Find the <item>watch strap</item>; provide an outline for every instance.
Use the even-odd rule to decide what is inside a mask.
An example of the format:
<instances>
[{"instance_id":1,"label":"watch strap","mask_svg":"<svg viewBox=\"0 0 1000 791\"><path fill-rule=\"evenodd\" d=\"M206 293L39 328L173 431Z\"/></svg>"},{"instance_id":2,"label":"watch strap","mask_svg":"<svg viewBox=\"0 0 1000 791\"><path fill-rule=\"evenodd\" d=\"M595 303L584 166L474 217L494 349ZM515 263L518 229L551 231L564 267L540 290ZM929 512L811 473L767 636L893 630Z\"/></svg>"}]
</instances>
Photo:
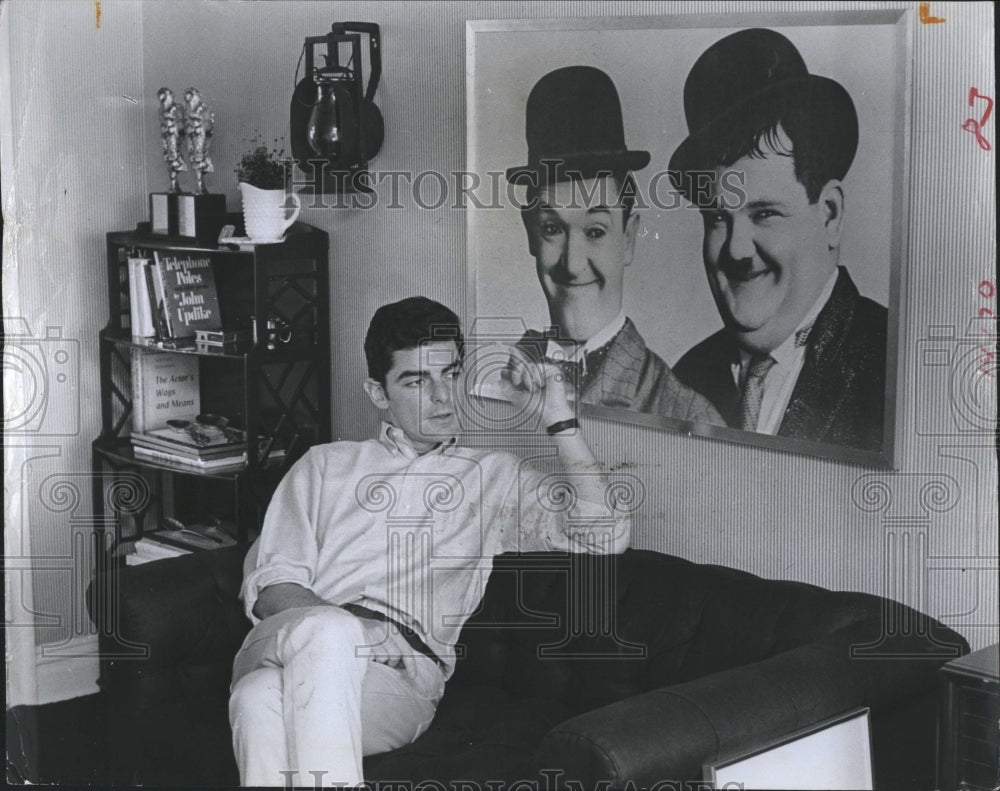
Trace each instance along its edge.
<instances>
[{"instance_id":1,"label":"watch strap","mask_svg":"<svg viewBox=\"0 0 1000 791\"><path fill-rule=\"evenodd\" d=\"M548 426L546 429L547 434L551 436L571 429L576 429L580 428L580 423L576 417L565 420L556 422Z\"/></svg>"}]
</instances>

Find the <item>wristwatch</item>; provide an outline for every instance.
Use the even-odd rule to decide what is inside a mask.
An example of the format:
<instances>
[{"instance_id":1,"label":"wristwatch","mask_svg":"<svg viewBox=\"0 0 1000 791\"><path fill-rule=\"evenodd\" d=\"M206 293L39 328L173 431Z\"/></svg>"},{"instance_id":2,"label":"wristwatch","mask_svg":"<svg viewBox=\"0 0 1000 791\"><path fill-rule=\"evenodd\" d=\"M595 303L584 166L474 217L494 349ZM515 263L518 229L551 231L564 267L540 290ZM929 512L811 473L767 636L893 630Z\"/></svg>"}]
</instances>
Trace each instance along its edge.
<instances>
[{"instance_id":1,"label":"wristwatch","mask_svg":"<svg viewBox=\"0 0 1000 791\"><path fill-rule=\"evenodd\" d=\"M551 436L568 430L580 428L580 424L576 417L565 420L559 421L550 425L546 428L546 432Z\"/></svg>"}]
</instances>

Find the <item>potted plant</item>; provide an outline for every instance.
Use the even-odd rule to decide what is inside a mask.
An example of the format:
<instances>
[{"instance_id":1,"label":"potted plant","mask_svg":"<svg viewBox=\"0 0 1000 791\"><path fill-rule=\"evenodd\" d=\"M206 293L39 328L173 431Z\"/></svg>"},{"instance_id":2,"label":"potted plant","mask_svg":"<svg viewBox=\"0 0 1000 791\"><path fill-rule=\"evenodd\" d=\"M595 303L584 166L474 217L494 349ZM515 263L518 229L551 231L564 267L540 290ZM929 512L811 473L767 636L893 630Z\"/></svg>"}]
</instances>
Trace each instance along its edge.
<instances>
[{"instance_id":1,"label":"potted plant","mask_svg":"<svg viewBox=\"0 0 1000 791\"><path fill-rule=\"evenodd\" d=\"M246 234L255 243L280 242L285 231L297 218L300 210L299 196L286 191L286 175L290 162L276 138L271 148L256 136L250 140L250 149L242 155L235 170L241 194ZM293 202L291 207L284 206L289 198Z\"/></svg>"}]
</instances>

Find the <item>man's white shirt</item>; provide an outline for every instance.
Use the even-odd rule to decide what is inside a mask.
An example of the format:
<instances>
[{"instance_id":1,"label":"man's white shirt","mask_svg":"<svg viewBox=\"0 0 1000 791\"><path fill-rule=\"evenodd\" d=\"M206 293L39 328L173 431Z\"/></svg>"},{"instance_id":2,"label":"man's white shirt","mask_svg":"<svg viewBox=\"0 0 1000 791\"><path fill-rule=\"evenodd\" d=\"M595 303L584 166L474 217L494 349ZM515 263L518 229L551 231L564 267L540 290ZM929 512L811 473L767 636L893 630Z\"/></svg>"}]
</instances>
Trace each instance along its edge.
<instances>
[{"instance_id":1,"label":"man's white shirt","mask_svg":"<svg viewBox=\"0 0 1000 791\"><path fill-rule=\"evenodd\" d=\"M417 453L402 431L384 422L378 439L361 442L338 442L313 447L288 471L271 500L255 555L248 557L241 594L248 617L257 624L253 608L261 589L280 583L299 584L330 604L358 603L383 612L415 629L450 669L454 668L454 645L465 620L477 607L495 555L507 551L621 552L629 543L630 515L606 503L603 490L589 501L583 492L594 479L594 470L546 475L512 454L467 448L450 441L422 455ZM559 481L569 481L579 497L558 503ZM578 474L589 479L571 484Z\"/></svg>"}]
</instances>

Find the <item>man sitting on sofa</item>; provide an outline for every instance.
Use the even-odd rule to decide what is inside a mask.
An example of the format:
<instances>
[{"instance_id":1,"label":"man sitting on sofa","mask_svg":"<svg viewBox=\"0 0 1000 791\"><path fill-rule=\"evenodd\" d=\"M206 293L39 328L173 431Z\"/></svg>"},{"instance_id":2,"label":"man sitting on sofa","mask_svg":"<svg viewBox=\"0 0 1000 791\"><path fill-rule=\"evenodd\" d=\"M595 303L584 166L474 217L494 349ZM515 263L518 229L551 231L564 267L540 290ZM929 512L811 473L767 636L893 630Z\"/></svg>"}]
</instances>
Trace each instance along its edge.
<instances>
[{"instance_id":1,"label":"man sitting on sofa","mask_svg":"<svg viewBox=\"0 0 1000 791\"><path fill-rule=\"evenodd\" d=\"M510 550L566 550L575 552L620 553L629 545L630 521L606 494L607 481L573 416L557 368L514 360L505 379L510 400L520 409L537 408L561 460L564 479L578 495L571 510L559 509L543 495L555 483L510 454L464 447L455 440L464 344L457 316L443 305L419 296L380 307L373 317L364 343L369 375L363 389L385 417L377 437L363 442L337 442L312 448L286 475L271 500L259 542L247 557L241 597L254 626L235 659L230 704L234 748L243 785L294 785L302 782L359 784L362 780L362 756L387 751L411 742L428 727L455 663L455 644L463 623L479 604L495 555Z\"/></svg>"}]
</instances>

